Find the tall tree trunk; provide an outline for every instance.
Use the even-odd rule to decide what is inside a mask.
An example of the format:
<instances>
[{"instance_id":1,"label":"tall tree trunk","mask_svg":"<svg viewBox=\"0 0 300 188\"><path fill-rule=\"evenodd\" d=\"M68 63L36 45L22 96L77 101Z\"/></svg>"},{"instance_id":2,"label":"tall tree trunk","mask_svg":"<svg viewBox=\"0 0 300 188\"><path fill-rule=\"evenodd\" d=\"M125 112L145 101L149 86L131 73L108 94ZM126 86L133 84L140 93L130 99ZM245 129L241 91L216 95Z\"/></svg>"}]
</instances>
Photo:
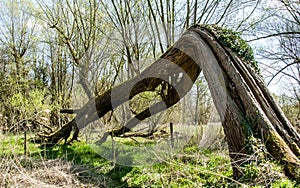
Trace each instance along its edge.
<instances>
[{"instance_id":1,"label":"tall tree trunk","mask_svg":"<svg viewBox=\"0 0 300 188\"><path fill-rule=\"evenodd\" d=\"M146 69L139 75L106 92L85 104L79 111L76 118L51 135L43 135L49 143L55 144L72 130L72 126L77 125L79 129L103 116L108 112L127 101L132 99L135 95L145 91L154 91L158 86L167 82L168 86L167 94L163 97L161 101L146 109L128 122L123 128L117 131L127 132L142 120L168 108L177 103L191 88L193 84L202 70L207 81L215 104L221 118L229 149L234 171L235 178L239 178L241 174L239 166L247 160L245 156L256 153L251 140L256 139L272 157L283 164L288 175L295 178L299 178L300 160L300 137L284 115L280 108L277 106L260 76L230 50L222 46L208 30L201 26L193 26L185 32L179 40L165 53L156 61Z\"/></svg>"}]
</instances>

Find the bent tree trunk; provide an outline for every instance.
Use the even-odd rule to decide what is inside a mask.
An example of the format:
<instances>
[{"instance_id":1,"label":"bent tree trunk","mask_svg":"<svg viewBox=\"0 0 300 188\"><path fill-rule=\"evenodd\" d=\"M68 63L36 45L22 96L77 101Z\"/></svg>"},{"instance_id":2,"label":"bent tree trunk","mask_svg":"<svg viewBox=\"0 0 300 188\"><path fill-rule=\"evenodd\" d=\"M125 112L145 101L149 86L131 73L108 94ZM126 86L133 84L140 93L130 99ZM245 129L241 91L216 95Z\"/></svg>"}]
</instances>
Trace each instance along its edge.
<instances>
[{"instance_id":1,"label":"bent tree trunk","mask_svg":"<svg viewBox=\"0 0 300 188\"><path fill-rule=\"evenodd\" d=\"M151 106L135 116L125 126L120 129L112 131L114 134L127 132L142 120L168 108L177 103L191 88L196 79L202 70L207 81L215 104L219 113L229 147L230 155L232 161L235 179L241 175L239 166L249 160L247 156L251 155L257 152L257 147L264 147L265 157L270 155L284 165L286 174L297 179L300 177L300 168L300 137L277 105L268 91L261 77L229 49L221 45L211 33L205 28L201 26L193 26L187 30L175 44L155 62L146 69L139 75L107 91L103 94L90 101L77 111L76 118L66 124L58 131L50 135L42 135L50 145L56 144L59 140L68 138L72 130L76 127L83 128L88 124L102 117L107 113L127 101L132 99L137 94L147 91L153 91L160 86L166 85L164 93L160 102Z\"/></svg>"}]
</instances>

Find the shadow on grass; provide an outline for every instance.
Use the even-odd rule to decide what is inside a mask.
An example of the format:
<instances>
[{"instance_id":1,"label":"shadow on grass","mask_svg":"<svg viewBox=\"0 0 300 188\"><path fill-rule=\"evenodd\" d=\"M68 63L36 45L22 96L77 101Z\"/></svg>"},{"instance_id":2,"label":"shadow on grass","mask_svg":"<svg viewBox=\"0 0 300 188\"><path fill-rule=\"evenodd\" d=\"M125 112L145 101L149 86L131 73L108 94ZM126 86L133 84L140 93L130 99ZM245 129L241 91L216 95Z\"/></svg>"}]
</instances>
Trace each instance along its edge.
<instances>
[{"instance_id":1,"label":"shadow on grass","mask_svg":"<svg viewBox=\"0 0 300 188\"><path fill-rule=\"evenodd\" d=\"M77 175L79 180L83 183L89 183L95 186L108 187L128 187L128 183L121 179L126 176L133 168L133 167L119 165L112 162L102 157L94 151L92 149L88 144L76 142L71 145L59 145L52 147L45 147L41 146L41 150L39 154L40 155L47 159L60 159L71 162L73 163L72 170ZM99 182L99 180L104 182Z\"/></svg>"}]
</instances>

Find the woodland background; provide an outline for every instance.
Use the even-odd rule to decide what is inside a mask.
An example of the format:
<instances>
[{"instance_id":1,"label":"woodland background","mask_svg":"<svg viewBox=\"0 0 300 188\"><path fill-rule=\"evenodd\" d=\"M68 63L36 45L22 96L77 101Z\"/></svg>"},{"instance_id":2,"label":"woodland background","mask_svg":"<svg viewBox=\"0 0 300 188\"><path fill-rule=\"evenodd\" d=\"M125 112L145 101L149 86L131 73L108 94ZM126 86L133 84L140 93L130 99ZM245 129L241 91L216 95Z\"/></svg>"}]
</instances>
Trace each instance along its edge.
<instances>
[{"instance_id":1,"label":"woodland background","mask_svg":"<svg viewBox=\"0 0 300 188\"><path fill-rule=\"evenodd\" d=\"M288 0L248 0L244 1L232 0L153 0L120 1L92 0L35 0L0 0L0 8L0 102L0 125L2 141L2 161L0 169L6 173L10 165L4 162L3 156L14 153L16 158L11 158L11 162L21 161L18 154L23 153L24 129L29 123L32 131L46 128L57 129L70 120L72 115L60 113L61 109L78 109L90 99L119 84L134 77L142 71L170 47L186 29L195 24L214 24L235 31L251 45L260 69L260 72L277 102L296 129L300 130L300 63L300 5L298 1ZM202 138L217 137L222 140L222 131L216 136L202 127L219 122L204 76L200 75L192 89L178 104L164 112L148 119L145 123L151 131L157 126L171 122L178 124L189 124L195 126L197 142L210 149L211 143L204 144ZM156 100L158 96L152 93L144 93L134 100L97 121L105 130L127 122L135 112ZM130 182L135 175L131 170L119 167L109 172L109 177L117 172L132 172L123 180L118 179L120 185ZM58 151L76 151L86 145L76 144ZM203 153L210 156L211 150L194 154L198 162L202 160ZM63 181L78 181L70 170ZM54 161L59 166L69 168L70 159L68 162ZM8 151L13 141L22 145L17 149ZM136 178L135 186L146 186L147 180L140 184ZM29 170L20 163L17 167L24 170L24 175ZM69 157L52 153L53 158ZM110 186L114 183L104 184L101 178L101 186ZM82 157L77 164L82 165L84 156L77 154ZM229 161L221 157L222 165ZM85 140L84 130L80 139ZM216 146L223 151L227 147ZM31 178L34 171L28 173ZM76 166L77 170L86 171ZM90 174L83 176L96 177ZM43 163L43 167L51 168ZM81 181L83 187L86 182Z\"/></svg>"}]
</instances>

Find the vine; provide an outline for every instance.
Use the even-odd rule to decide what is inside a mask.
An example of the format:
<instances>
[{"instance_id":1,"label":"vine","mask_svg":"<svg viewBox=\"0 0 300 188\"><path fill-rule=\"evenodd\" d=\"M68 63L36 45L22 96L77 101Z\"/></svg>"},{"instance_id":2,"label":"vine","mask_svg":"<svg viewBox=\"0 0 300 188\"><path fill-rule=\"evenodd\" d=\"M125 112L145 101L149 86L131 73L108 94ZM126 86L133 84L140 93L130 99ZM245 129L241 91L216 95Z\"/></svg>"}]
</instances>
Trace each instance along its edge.
<instances>
[{"instance_id":1,"label":"vine","mask_svg":"<svg viewBox=\"0 0 300 188\"><path fill-rule=\"evenodd\" d=\"M256 72L260 72L259 67L258 69L258 64L254 57L253 51L251 47L246 41L242 39L241 34L241 33L215 25L202 25L202 27L206 28L217 40L219 42L224 46L228 47L229 48L235 53L245 62L251 66Z\"/></svg>"}]
</instances>

